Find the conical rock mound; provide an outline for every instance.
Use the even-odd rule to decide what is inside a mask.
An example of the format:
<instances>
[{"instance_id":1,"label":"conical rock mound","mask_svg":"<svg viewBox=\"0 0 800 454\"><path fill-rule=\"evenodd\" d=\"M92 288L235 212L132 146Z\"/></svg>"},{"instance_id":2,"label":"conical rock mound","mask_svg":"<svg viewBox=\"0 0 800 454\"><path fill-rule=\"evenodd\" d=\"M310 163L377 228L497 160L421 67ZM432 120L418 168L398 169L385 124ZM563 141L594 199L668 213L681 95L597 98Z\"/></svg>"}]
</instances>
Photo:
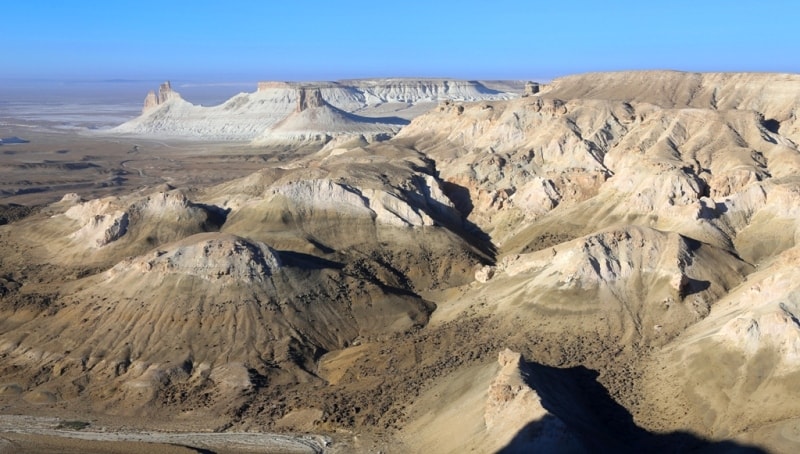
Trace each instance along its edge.
<instances>
[{"instance_id":1,"label":"conical rock mound","mask_svg":"<svg viewBox=\"0 0 800 454\"><path fill-rule=\"evenodd\" d=\"M307 143L325 143L336 137L347 135L365 135L373 139L387 139L396 133L407 121L400 119L368 118L349 113L331 105L323 99L320 89L316 88L299 88L297 98L297 107L293 113L284 119L268 128L258 137L253 140L253 145Z\"/></svg>"}]
</instances>

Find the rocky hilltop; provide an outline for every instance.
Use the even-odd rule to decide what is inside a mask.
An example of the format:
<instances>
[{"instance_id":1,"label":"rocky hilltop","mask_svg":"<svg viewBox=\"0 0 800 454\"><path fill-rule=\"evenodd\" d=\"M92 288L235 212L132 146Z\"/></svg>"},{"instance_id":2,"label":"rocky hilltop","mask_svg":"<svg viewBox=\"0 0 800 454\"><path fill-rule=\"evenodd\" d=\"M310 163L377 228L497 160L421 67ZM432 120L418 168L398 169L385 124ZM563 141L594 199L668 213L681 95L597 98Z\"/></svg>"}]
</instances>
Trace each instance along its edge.
<instances>
[{"instance_id":1,"label":"rocky hilltop","mask_svg":"<svg viewBox=\"0 0 800 454\"><path fill-rule=\"evenodd\" d=\"M161 84L157 93L154 91L150 91L145 98L142 114L145 114L172 99L180 99L180 95L176 92L172 90L171 83L168 81Z\"/></svg>"},{"instance_id":2,"label":"rocky hilltop","mask_svg":"<svg viewBox=\"0 0 800 454\"><path fill-rule=\"evenodd\" d=\"M169 82L162 84L158 92L150 92L146 97L142 115L112 130L114 134L151 135L198 140L250 141L257 138L257 143L293 140L297 135L278 134L270 139L268 135L271 128L292 114L299 99L306 92L317 92L328 105L345 113L365 117L378 124L401 125L443 100L469 101L507 99L517 96L517 94L493 90L476 81L458 81L439 79L381 79L377 80L355 80L336 82L259 82L256 93L240 93L221 105L209 107L196 106L184 101L177 92L173 91ZM333 137L355 132L341 122L298 124L298 119L294 119L295 126L308 133L299 135L301 143L306 136ZM391 132L398 128L383 127L382 132Z\"/></svg>"},{"instance_id":3,"label":"rocky hilltop","mask_svg":"<svg viewBox=\"0 0 800 454\"><path fill-rule=\"evenodd\" d=\"M776 130L781 128L781 133L798 141L798 120L800 100L800 75L793 74L745 73L686 73L671 71L645 71L621 73L591 73L565 77L556 80L548 87L546 96L561 99L599 99L632 101L655 104L666 108L685 107L719 110L748 110L761 113L770 128Z\"/></svg>"},{"instance_id":4,"label":"rocky hilltop","mask_svg":"<svg viewBox=\"0 0 800 454\"><path fill-rule=\"evenodd\" d=\"M340 451L528 452L533 450L587 452L796 452L800 425L799 360L800 166L796 112L800 81L795 75L638 72L577 75L529 87L514 99L443 100L396 132L396 124L345 109L344 100L366 106L371 82L310 87L270 82L214 108L199 108L173 96L130 124L151 127L224 125L263 139L284 135L296 143L317 139L318 126L358 133L358 139L332 137L316 142L312 152L291 152L249 176L192 188L151 187L89 201L73 195L0 227L0 356L0 390L7 408L157 421L201 422L214 430L276 430L332 433ZM276 120L257 132L228 121L235 111L247 118L261 107ZM386 103L423 91L375 81ZM374 133L394 136L372 142L364 137Z\"/></svg>"}]
</instances>

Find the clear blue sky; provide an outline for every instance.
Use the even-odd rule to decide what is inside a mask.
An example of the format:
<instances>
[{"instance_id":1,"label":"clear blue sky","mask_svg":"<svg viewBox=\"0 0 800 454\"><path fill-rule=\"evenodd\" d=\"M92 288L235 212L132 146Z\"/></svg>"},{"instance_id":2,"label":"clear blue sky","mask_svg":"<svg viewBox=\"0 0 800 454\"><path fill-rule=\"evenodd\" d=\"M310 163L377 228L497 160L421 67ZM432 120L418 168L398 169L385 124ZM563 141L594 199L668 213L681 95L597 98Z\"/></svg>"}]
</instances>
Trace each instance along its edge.
<instances>
[{"instance_id":1,"label":"clear blue sky","mask_svg":"<svg viewBox=\"0 0 800 454\"><path fill-rule=\"evenodd\" d=\"M477 79L543 79L575 72L636 69L672 69L692 71L755 71L800 72L800 2L792 1L584 1L527 1L521 0L463 1L325 1L163 0L157 1L7 0L0 9L0 79L174 79L210 81L328 79L391 76L432 76Z\"/></svg>"}]
</instances>

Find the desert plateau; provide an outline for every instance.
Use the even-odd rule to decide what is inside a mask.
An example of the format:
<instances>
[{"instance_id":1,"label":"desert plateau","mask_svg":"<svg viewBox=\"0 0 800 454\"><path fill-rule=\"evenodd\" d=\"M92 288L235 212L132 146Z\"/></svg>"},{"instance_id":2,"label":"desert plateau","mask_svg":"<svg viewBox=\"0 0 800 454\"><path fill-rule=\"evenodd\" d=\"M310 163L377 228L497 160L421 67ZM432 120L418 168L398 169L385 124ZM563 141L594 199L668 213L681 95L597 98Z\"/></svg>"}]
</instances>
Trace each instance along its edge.
<instances>
[{"instance_id":1,"label":"desert plateau","mask_svg":"<svg viewBox=\"0 0 800 454\"><path fill-rule=\"evenodd\" d=\"M177 84L158 84L127 117L64 124L20 115L12 103L0 104L0 452L386 453L599 452L794 453L800 444L800 74L656 71L583 72L543 82L407 78L346 79L333 82L262 82L217 104L203 105L185 100Z\"/></svg>"}]
</instances>

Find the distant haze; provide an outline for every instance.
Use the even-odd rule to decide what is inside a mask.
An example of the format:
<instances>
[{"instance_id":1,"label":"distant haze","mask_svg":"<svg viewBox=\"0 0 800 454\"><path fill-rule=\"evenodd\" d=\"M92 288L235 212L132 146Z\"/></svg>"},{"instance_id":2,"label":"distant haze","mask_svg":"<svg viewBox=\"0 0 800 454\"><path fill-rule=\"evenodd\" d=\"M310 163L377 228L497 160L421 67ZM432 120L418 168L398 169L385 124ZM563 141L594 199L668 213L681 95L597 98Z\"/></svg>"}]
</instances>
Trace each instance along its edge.
<instances>
[{"instance_id":1,"label":"distant haze","mask_svg":"<svg viewBox=\"0 0 800 454\"><path fill-rule=\"evenodd\" d=\"M101 128L118 125L140 115L146 92L158 88L160 81L155 79L138 81L124 80L104 80L67 81L45 80L8 80L0 82L0 124L15 124L19 122L44 122L63 127L78 127ZM220 104L239 92L252 92L256 90L257 82L206 83L173 81L173 87L192 103L207 106Z\"/></svg>"},{"instance_id":2,"label":"distant haze","mask_svg":"<svg viewBox=\"0 0 800 454\"><path fill-rule=\"evenodd\" d=\"M61 103L73 101L79 101L86 104L99 103L136 103L139 109L148 91L156 89L163 79L153 79L151 80L88 80L70 81L48 80L9 80L0 82L0 102L30 102ZM180 92L183 97L192 103L206 105L213 105L221 103L237 93L256 91L257 80L247 82L234 82L220 83L172 81L174 89Z\"/></svg>"}]
</instances>

